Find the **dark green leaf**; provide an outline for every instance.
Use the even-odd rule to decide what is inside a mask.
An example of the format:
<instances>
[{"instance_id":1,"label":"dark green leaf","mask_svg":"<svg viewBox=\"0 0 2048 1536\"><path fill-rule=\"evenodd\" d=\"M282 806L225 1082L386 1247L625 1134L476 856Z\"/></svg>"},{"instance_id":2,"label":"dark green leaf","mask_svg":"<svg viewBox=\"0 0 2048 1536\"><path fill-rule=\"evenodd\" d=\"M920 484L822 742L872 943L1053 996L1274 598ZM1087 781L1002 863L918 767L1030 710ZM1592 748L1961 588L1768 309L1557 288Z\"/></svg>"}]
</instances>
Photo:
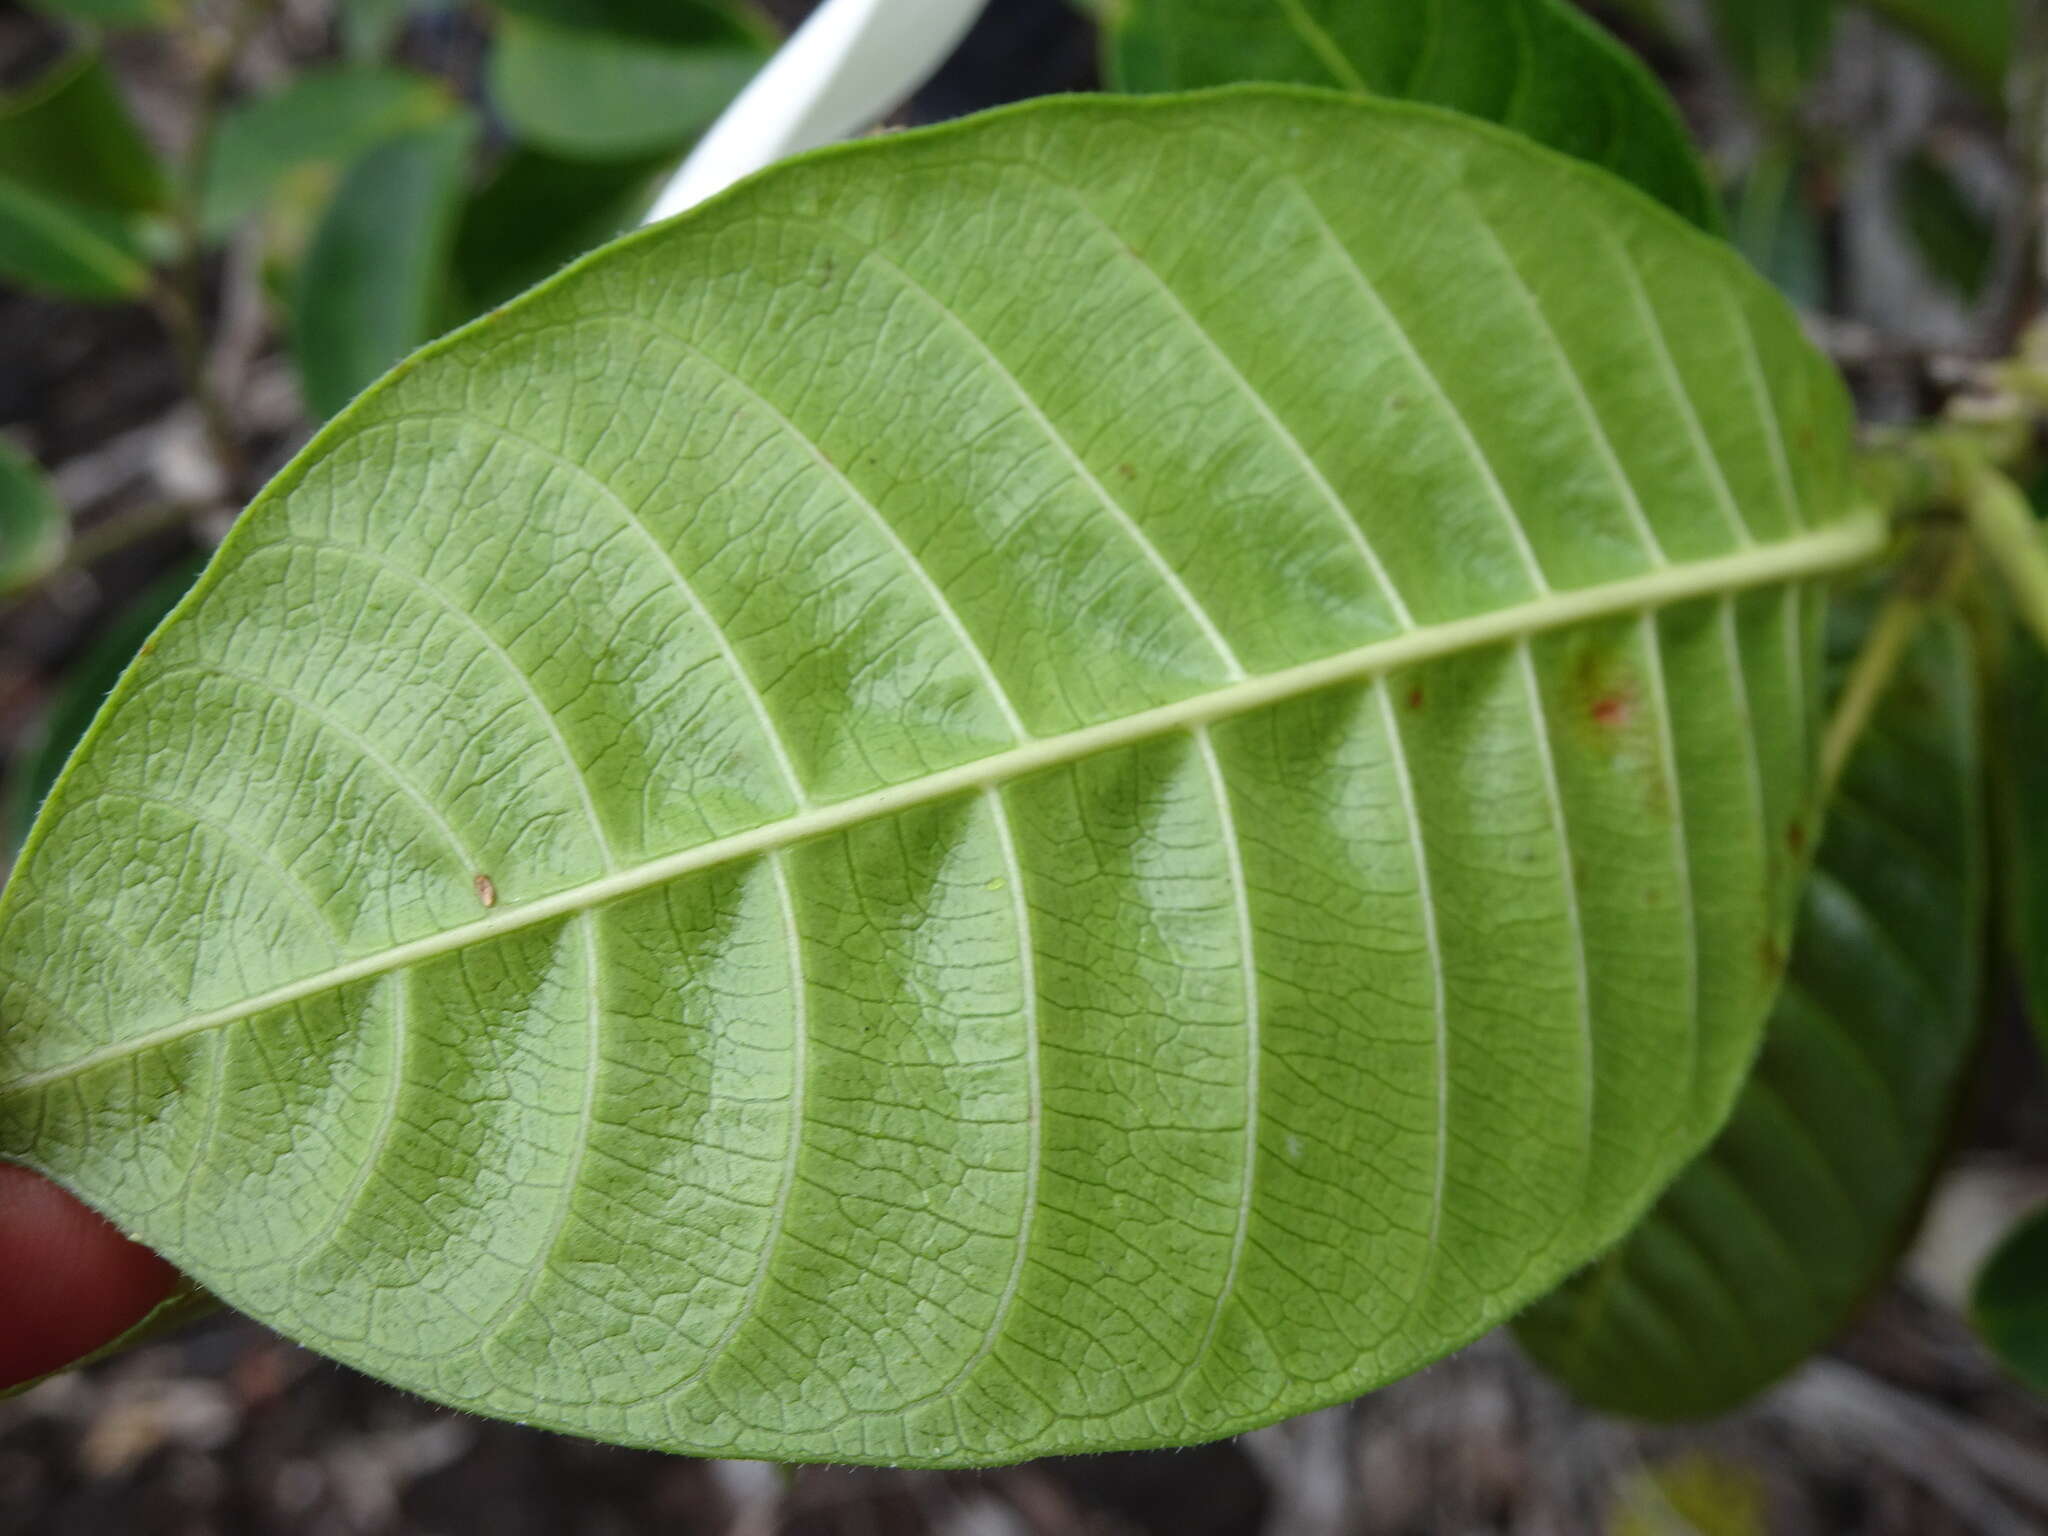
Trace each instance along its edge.
<instances>
[{"instance_id":1,"label":"dark green leaf","mask_svg":"<svg viewBox=\"0 0 2048 1536\"><path fill-rule=\"evenodd\" d=\"M1829 294L1826 256L1820 219L1808 196L1797 162L1782 148L1766 148L1732 196L1730 236L1737 246L1766 277L1795 304L1807 309L1825 309Z\"/></svg>"},{"instance_id":2,"label":"dark green leaf","mask_svg":"<svg viewBox=\"0 0 2048 1536\"><path fill-rule=\"evenodd\" d=\"M40 805L116 682L149 636L193 584L204 562L187 563L146 588L105 627L67 671L45 718L28 748L17 760L9 782L0 831L9 850L20 846Z\"/></svg>"},{"instance_id":3,"label":"dark green leaf","mask_svg":"<svg viewBox=\"0 0 2048 1536\"><path fill-rule=\"evenodd\" d=\"M497 0L498 10L559 28L598 33L679 49L763 47L773 39L745 5L729 5L710 0Z\"/></svg>"},{"instance_id":4,"label":"dark green leaf","mask_svg":"<svg viewBox=\"0 0 2048 1536\"><path fill-rule=\"evenodd\" d=\"M2000 708L1994 712L1992 724L1997 750L1992 781L1996 793L2008 946L2019 969L2028 1010L2044 1050L2048 1050L2048 657L2028 634L2019 634L2011 647L2001 680ZM2043 500L2046 487L2036 490L2037 505Z\"/></svg>"},{"instance_id":5,"label":"dark green leaf","mask_svg":"<svg viewBox=\"0 0 2048 1536\"><path fill-rule=\"evenodd\" d=\"M1264 88L1177 98L1055 100L799 158L620 243L410 360L328 426L250 509L64 771L0 900L0 1151L57 1178L237 1307L436 1400L605 1437L726 1456L951 1464L1211 1438L1354 1395L1473 1339L1608 1247L1725 1119L1765 1022L1797 895L1781 834L1812 792L1823 594L1889 545L1852 485L1847 393L1782 302L1734 253L1610 177L1468 117L1323 92Z\"/></svg>"},{"instance_id":6,"label":"dark green leaf","mask_svg":"<svg viewBox=\"0 0 2048 1536\"><path fill-rule=\"evenodd\" d=\"M1119 90L1154 92L1254 81L1298 82L1434 104L1506 125L1562 152L1600 165L1637 185L1704 228L1719 228L1719 203L1670 96L1643 64L1564 0L1374 0L1127 0L1108 34L1108 66Z\"/></svg>"},{"instance_id":7,"label":"dark green leaf","mask_svg":"<svg viewBox=\"0 0 2048 1536\"><path fill-rule=\"evenodd\" d=\"M396 136L371 149L348 170L320 224L297 277L293 308L292 343L309 408L319 416L331 415L401 357L432 337L442 314L449 258L477 124L465 114Z\"/></svg>"},{"instance_id":8,"label":"dark green leaf","mask_svg":"<svg viewBox=\"0 0 2048 1536\"><path fill-rule=\"evenodd\" d=\"M1964 621L1945 614L1925 628L1844 777L1803 904L1787 979L1758 1064L1726 1130L1618 1249L1525 1315L1516 1328L1529 1353L1588 1402L1611 1411L1659 1419L1718 1414L1765 1388L1827 1342L1882 1280L1907 1238L1941 1147L1981 1020L1979 977L1986 911L1975 660ZM1862 629L1854 610L1837 614L1837 654L1854 647ZM1805 823L1782 828L1785 857L1797 860Z\"/></svg>"},{"instance_id":9,"label":"dark green leaf","mask_svg":"<svg viewBox=\"0 0 2048 1536\"><path fill-rule=\"evenodd\" d=\"M0 176L57 200L124 212L148 211L161 207L168 193L162 167L132 119L99 54L85 50L67 59L29 90L0 102Z\"/></svg>"},{"instance_id":10,"label":"dark green leaf","mask_svg":"<svg viewBox=\"0 0 2048 1536\"><path fill-rule=\"evenodd\" d=\"M1828 57L1833 41L1835 0L1710 0L1716 30L1728 54L1766 109L1777 114L1789 110L1818 74Z\"/></svg>"},{"instance_id":11,"label":"dark green leaf","mask_svg":"<svg viewBox=\"0 0 2048 1536\"><path fill-rule=\"evenodd\" d=\"M2001 95L2013 48L2014 17L2011 0L1867 0L1877 12L1921 38L1948 60L1967 81L1995 100Z\"/></svg>"},{"instance_id":12,"label":"dark green leaf","mask_svg":"<svg viewBox=\"0 0 2048 1536\"><path fill-rule=\"evenodd\" d=\"M35 9L71 20L114 29L161 26L178 20L184 8L177 0L30 0Z\"/></svg>"},{"instance_id":13,"label":"dark green leaf","mask_svg":"<svg viewBox=\"0 0 2048 1536\"><path fill-rule=\"evenodd\" d=\"M0 442L0 596L42 579L62 558L69 534L68 513L35 463Z\"/></svg>"},{"instance_id":14,"label":"dark green leaf","mask_svg":"<svg viewBox=\"0 0 2048 1536\"><path fill-rule=\"evenodd\" d=\"M382 141L448 118L455 109L443 86L429 77L377 66L352 66L307 72L270 98L243 103L225 114L214 139L201 203L201 224L207 235L218 237L255 211L284 177L315 167L337 169Z\"/></svg>"},{"instance_id":15,"label":"dark green leaf","mask_svg":"<svg viewBox=\"0 0 2048 1536\"><path fill-rule=\"evenodd\" d=\"M512 297L638 223L672 158L667 156L624 162L568 162L530 149L514 150L464 211L455 243L451 322L465 320Z\"/></svg>"},{"instance_id":16,"label":"dark green leaf","mask_svg":"<svg viewBox=\"0 0 2048 1536\"><path fill-rule=\"evenodd\" d=\"M1899 215L1929 273L1964 303L1974 303L1983 292L1995 258L1996 233L1991 220L1965 195L1945 167L1923 149L1915 152L1900 166L1898 187Z\"/></svg>"},{"instance_id":17,"label":"dark green leaf","mask_svg":"<svg viewBox=\"0 0 2048 1536\"><path fill-rule=\"evenodd\" d=\"M603 160L624 159L680 149L702 132L752 77L766 56L759 43L728 24L719 39L683 47L652 43L638 37L583 29L516 15L505 19L491 56L489 82L493 101L522 139L561 156Z\"/></svg>"},{"instance_id":18,"label":"dark green leaf","mask_svg":"<svg viewBox=\"0 0 2048 1536\"><path fill-rule=\"evenodd\" d=\"M2048 1394L2048 1208L2027 1217L2008 1235L1977 1277L1971 1303L1972 1319L1985 1342L2013 1373L2037 1390Z\"/></svg>"},{"instance_id":19,"label":"dark green leaf","mask_svg":"<svg viewBox=\"0 0 2048 1536\"><path fill-rule=\"evenodd\" d=\"M131 217L54 200L22 184L0 177L0 281L75 299L114 301L138 297L147 290L150 280L141 231Z\"/></svg>"}]
</instances>

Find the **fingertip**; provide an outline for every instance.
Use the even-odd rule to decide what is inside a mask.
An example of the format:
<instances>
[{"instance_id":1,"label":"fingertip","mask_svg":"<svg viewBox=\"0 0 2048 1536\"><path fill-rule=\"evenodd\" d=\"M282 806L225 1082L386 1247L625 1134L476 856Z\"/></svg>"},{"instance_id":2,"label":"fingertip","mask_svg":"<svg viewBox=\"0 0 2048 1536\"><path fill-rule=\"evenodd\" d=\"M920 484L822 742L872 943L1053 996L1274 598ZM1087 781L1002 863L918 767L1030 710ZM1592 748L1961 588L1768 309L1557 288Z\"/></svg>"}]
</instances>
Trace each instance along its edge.
<instances>
[{"instance_id":1,"label":"fingertip","mask_svg":"<svg viewBox=\"0 0 2048 1536\"><path fill-rule=\"evenodd\" d=\"M122 1235L113 1225L45 1177L19 1165L0 1162L0 1391L34 1379L80 1359L126 1332L169 1296L177 1282L177 1273L164 1259Z\"/></svg>"}]
</instances>

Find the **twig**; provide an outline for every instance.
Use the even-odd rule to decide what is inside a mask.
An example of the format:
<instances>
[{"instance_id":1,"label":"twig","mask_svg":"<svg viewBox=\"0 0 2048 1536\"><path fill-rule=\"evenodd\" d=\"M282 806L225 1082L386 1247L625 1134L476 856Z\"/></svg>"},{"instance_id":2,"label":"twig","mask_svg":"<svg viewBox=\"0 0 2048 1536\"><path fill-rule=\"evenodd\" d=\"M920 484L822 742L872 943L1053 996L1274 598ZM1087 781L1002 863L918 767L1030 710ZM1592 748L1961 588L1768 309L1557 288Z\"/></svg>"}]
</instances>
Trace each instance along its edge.
<instances>
[{"instance_id":1,"label":"twig","mask_svg":"<svg viewBox=\"0 0 2048 1536\"><path fill-rule=\"evenodd\" d=\"M248 465L232 417L212 378L204 329L204 245L200 214L215 135L240 56L270 12L266 0L242 0L225 39L202 68L195 100L192 129L175 189L171 217L179 238L179 253L166 280L155 290L156 306L173 345L186 386L201 410L208 439L232 498L247 490Z\"/></svg>"},{"instance_id":2,"label":"twig","mask_svg":"<svg viewBox=\"0 0 2048 1536\"><path fill-rule=\"evenodd\" d=\"M1832 792L1891 683L1906 652L1927 614L1927 604L1902 584L1891 592L1855 661L1827 727L1822 753L1820 792L1823 802L1832 798Z\"/></svg>"}]
</instances>

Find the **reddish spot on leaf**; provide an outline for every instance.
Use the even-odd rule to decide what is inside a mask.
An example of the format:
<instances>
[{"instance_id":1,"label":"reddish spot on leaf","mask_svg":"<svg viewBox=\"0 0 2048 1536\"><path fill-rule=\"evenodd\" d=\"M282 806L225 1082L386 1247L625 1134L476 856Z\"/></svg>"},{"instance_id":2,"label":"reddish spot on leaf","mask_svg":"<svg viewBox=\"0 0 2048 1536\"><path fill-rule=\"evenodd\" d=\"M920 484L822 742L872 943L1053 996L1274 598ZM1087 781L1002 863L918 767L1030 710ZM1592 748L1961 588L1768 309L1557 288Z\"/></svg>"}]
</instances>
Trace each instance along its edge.
<instances>
[{"instance_id":1,"label":"reddish spot on leaf","mask_svg":"<svg viewBox=\"0 0 2048 1536\"><path fill-rule=\"evenodd\" d=\"M67 1366L126 1332L170 1294L177 1273L163 1259L129 1239L72 1195L25 1167L0 1162L0 1390Z\"/></svg>"},{"instance_id":2,"label":"reddish spot on leaf","mask_svg":"<svg viewBox=\"0 0 2048 1536\"><path fill-rule=\"evenodd\" d=\"M1807 832L1802 822L1795 820L1787 828L1786 839L1789 850L1796 856L1803 854L1807 844Z\"/></svg>"},{"instance_id":3,"label":"reddish spot on leaf","mask_svg":"<svg viewBox=\"0 0 2048 1536\"><path fill-rule=\"evenodd\" d=\"M1632 714L1632 700L1625 692L1609 692L1601 695L1592 702L1590 713L1594 721L1603 726L1618 727L1626 724Z\"/></svg>"}]
</instances>

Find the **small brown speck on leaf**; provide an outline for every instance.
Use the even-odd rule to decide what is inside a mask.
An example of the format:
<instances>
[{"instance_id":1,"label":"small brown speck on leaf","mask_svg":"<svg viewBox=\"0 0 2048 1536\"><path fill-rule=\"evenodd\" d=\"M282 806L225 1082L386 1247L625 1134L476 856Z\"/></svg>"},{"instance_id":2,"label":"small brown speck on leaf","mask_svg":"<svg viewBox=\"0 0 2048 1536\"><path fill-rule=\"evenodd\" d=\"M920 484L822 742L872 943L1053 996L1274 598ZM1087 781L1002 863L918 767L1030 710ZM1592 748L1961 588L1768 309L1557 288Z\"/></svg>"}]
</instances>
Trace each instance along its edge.
<instances>
[{"instance_id":1,"label":"small brown speck on leaf","mask_svg":"<svg viewBox=\"0 0 2048 1536\"><path fill-rule=\"evenodd\" d=\"M1406 706L1410 711L1419 710L1423 707L1425 700L1424 691L1419 685L1410 689L1406 697Z\"/></svg>"},{"instance_id":2,"label":"small brown speck on leaf","mask_svg":"<svg viewBox=\"0 0 2048 1536\"><path fill-rule=\"evenodd\" d=\"M1631 701L1626 693L1615 692L1605 694L1594 701L1590 712L1594 721L1601 725L1613 727L1626 724L1631 712Z\"/></svg>"},{"instance_id":3,"label":"small brown speck on leaf","mask_svg":"<svg viewBox=\"0 0 2048 1536\"><path fill-rule=\"evenodd\" d=\"M474 885L479 900L484 907L489 908L494 907L497 901L497 893L493 882L487 874L478 873L474 878Z\"/></svg>"},{"instance_id":4,"label":"small brown speck on leaf","mask_svg":"<svg viewBox=\"0 0 2048 1536\"><path fill-rule=\"evenodd\" d=\"M1803 854L1807 843L1807 832L1802 822L1795 820L1789 824L1786 835L1786 840L1790 852L1796 856Z\"/></svg>"}]
</instances>

